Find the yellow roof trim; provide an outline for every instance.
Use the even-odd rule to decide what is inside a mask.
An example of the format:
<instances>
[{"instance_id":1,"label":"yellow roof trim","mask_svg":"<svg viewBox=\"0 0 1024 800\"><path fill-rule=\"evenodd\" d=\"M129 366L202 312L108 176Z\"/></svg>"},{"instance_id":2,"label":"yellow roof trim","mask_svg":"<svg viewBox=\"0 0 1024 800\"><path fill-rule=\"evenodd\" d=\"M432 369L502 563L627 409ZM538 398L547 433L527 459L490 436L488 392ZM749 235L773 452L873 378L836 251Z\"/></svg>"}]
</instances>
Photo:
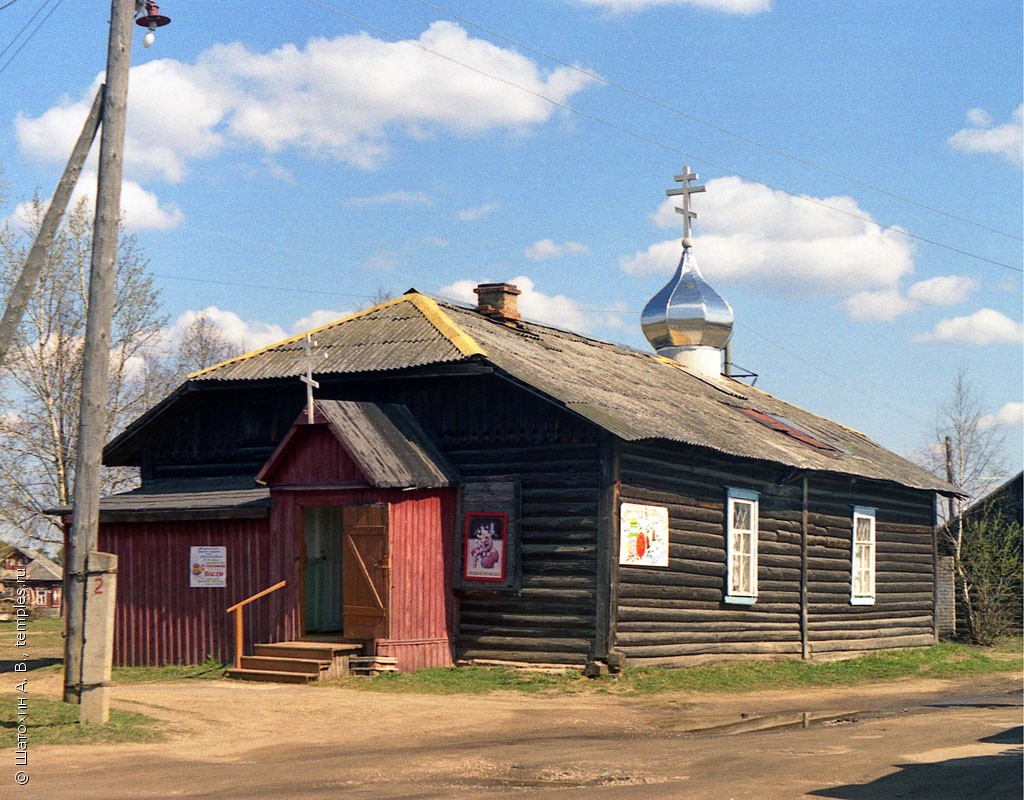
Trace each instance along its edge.
<instances>
[{"instance_id":1,"label":"yellow roof trim","mask_svg":"<svg viewBox=\"0 0 1024 800\"><path fill-rule=\"evenodd\" d=\"M414 294L406 296L435 328L464 356L487 355L486 351L468 334L463 331L444 311L434 299L422 294Z\"/></svg>"},{"instance_id":2,"label":"yellow roof trim","mask_svg":"<svg viewBox=\"0 0 1024 800\"><path fill-rule=\"evenodd\" d=\"M486 355L485 351L467 334L460 329L433 299L421 294L415 293L400 296L301 333L208 367L188 375L186 379L191 380L223 367L250 359L268 351L290 344L302 341L306 337L368 315L385 308L406 302L411 302L437 330L455 347L465 356L478 355Z\"/></svg>"}]
</instances>

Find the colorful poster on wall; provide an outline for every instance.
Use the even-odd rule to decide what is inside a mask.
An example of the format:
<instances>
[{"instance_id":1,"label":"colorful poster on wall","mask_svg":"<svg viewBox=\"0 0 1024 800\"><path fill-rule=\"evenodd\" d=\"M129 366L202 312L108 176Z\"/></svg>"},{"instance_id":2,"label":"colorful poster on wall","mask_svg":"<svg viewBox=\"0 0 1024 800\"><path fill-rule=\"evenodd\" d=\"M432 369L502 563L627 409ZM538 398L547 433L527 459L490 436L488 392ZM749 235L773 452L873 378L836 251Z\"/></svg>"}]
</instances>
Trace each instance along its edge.
<instances>
[{"instance_id":1,"label":"colorful poster on wall","mask_svg":"<svg viewBox=\"0 0 1024 800\"><path fill-rule=\"evenodd\" d=\"M226 546L192 546L190 550L190 587L226 587Z\"/></svg>"},{"instance_id":2,"label":"colorful poster on wall","mask_svg":"<svg viewBox=\"0 0 1024 800\"><path fill-rule=\"evenodd\" d=\"M669 524L668 509L664 507L622 503L620 509L620 565L666 567L669 563Z\"/></svg>"},{"instance_id":3,"label":"colorful poster on wall","mask_svg":"<svg viewBox=\"0 0 1024 800\"><path fill-rule=\"evenodd\" d=\"M507 530L507 515L502 513L484 513L468 512L465 516L465 529L463 561L463 580L503 582L506 576Z\"/></svg>"}]
</instances>

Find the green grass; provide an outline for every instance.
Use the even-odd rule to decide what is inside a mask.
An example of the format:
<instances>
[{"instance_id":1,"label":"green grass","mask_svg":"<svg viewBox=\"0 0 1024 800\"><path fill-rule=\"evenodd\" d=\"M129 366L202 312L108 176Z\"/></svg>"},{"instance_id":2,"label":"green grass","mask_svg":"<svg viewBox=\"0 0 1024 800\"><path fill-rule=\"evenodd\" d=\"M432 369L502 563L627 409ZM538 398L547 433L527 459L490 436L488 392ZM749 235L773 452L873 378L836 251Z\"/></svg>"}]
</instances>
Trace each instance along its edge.
<instances>
[{"instance_id":1,"label":"green grass","mask_svg":"<svg viewBox=\"0 0 1024 800\"><path fill-rule=\"evenodd\" d=\"M579 671L555 672L533 672L501 668L481 667L462 667L458 668L429 668L410 673L383 674L370 679L359 677L349 677L327 682L311 684L315 686L339 686L367 691L449 695L456 694L484 694L496 691L517 691L525 693L583 691L587 686Z\"/></svg>"},{"instance_id":2,"label":"green grass","mask_svg":"<svg viewBox=\"0 0 1024 800\"><path fill-rule=\"evenodd\" d=\"M156 720L136 713L112 710L109 722L104 725L81 726L78 722L79 706L34 697L30 695L27 700L26 734L29 750L39 745L58 744L137 743L158 741L165 737ZM0 750L13 754L17 738L18 714L17 695L0 695Z\"/></svg>"},{"instance_id":3,"label":"green grass","mask_svg":"<svg viewBox=\"0 0 1024 800\"><path fill-rule=\"evenodd\" d=\"M211 657L201 664L193 665L169 665L154 667L113 667L112 672L112 680L116 683L165 682L191 680L216 680L223 677L226 667L215 658Z\"/></svg>"},{"instance_id":4,"label":"green grass","mask_svg":"<svg viewBox=\"0 0 1024 800\"><path fill-rule=\"evenodd\" d=\"M1004 640L995 648L984 648L955 643L942 643L930 648L884 651L859 658L828 662L807 662L799 660L738 662L679 669L653 668L628 668L619 674L588 679L573 671L562 673L531 672L501 668L467 667L455 669L437 668L402 674L387 674L372 678L347 678L319 685L340 686L367 691L427 694L483 694L496 691L564 693L609 693L633 695L649 695L674 692L745 692L822 687L844 687L859 684L917 678L949 678L1021 670L1021 639Z\"/></svg>"},{"instance_id":5,"label":"green grass","mask_svg":"<svg viewBox=\"0 0 1024 800\"><path fill-rule=\"evenodd\" d=\"M0 622L0 660L12 660L20 657L23 651L32 659L63 657L63 620L58 617L42 617L28 620L25 627L27 636L23 647L15 647L17 629L15 620Z\"/></svg>"}]
</instances>

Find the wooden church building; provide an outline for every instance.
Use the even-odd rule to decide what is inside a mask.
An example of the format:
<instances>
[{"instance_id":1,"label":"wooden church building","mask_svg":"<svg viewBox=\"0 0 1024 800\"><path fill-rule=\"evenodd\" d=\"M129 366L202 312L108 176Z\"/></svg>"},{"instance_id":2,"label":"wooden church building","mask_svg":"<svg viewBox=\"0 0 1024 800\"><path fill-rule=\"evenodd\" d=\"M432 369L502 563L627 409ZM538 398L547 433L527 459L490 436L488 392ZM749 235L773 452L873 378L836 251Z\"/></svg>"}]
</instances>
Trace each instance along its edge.
<instances>
[{"instance_id":1,"label":"wooden church building","mask_svg":"<svg viewBox=\"0 0 1024 800\"><path fill-rule=\"evenodd\" d=\"M722 373L722 350L732 327L732 310L700 276L687 235L677 273L644 311L642 324L657 353L641 352L520 319L514 285L482 284L474 309L439 301L417 291L198 373L107 445L105 464L140 468L141 488L102 501L99 546L119 556L115 659L120 664L183 663L234 657L235 619L225 610L277 585L244 607L244 647L312 639L349 643L407 669L458 663L551 664L593 668L761 657L829 658L876 649L931 645L935 640L936 496L953 488L850 428L806 412Z\"/></svg>"}]
</instances>

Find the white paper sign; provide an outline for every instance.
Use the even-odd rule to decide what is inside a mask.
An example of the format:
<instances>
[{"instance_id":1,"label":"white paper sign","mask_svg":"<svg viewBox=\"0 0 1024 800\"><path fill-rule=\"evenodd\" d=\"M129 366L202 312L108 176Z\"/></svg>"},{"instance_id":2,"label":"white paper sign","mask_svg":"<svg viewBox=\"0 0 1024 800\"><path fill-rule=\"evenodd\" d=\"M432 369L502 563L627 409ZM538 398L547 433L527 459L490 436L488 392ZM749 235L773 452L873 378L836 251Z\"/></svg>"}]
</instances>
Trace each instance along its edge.
<instances>
[{"instance_id":1,"label":"white paper sign","mask_svg":"<svg viewBox=\"0 0 1024 800\"><path fill-rule=\"evenodd\" d=\"M226 546L192 546L190 550L190 587L226 587Z\"/></svg>"},{"instance_id":2,"label":"white paper sign","mask_svg":"<svg viewBox=\"0 0 1024 800\"><path fill-rule=\"evenodd\" d=\"M620 506L620 564L634 566L649 566L666 567L669 563L669 522L668 509L664 507L624 503Z\"/></svg>"}]
</instances>

